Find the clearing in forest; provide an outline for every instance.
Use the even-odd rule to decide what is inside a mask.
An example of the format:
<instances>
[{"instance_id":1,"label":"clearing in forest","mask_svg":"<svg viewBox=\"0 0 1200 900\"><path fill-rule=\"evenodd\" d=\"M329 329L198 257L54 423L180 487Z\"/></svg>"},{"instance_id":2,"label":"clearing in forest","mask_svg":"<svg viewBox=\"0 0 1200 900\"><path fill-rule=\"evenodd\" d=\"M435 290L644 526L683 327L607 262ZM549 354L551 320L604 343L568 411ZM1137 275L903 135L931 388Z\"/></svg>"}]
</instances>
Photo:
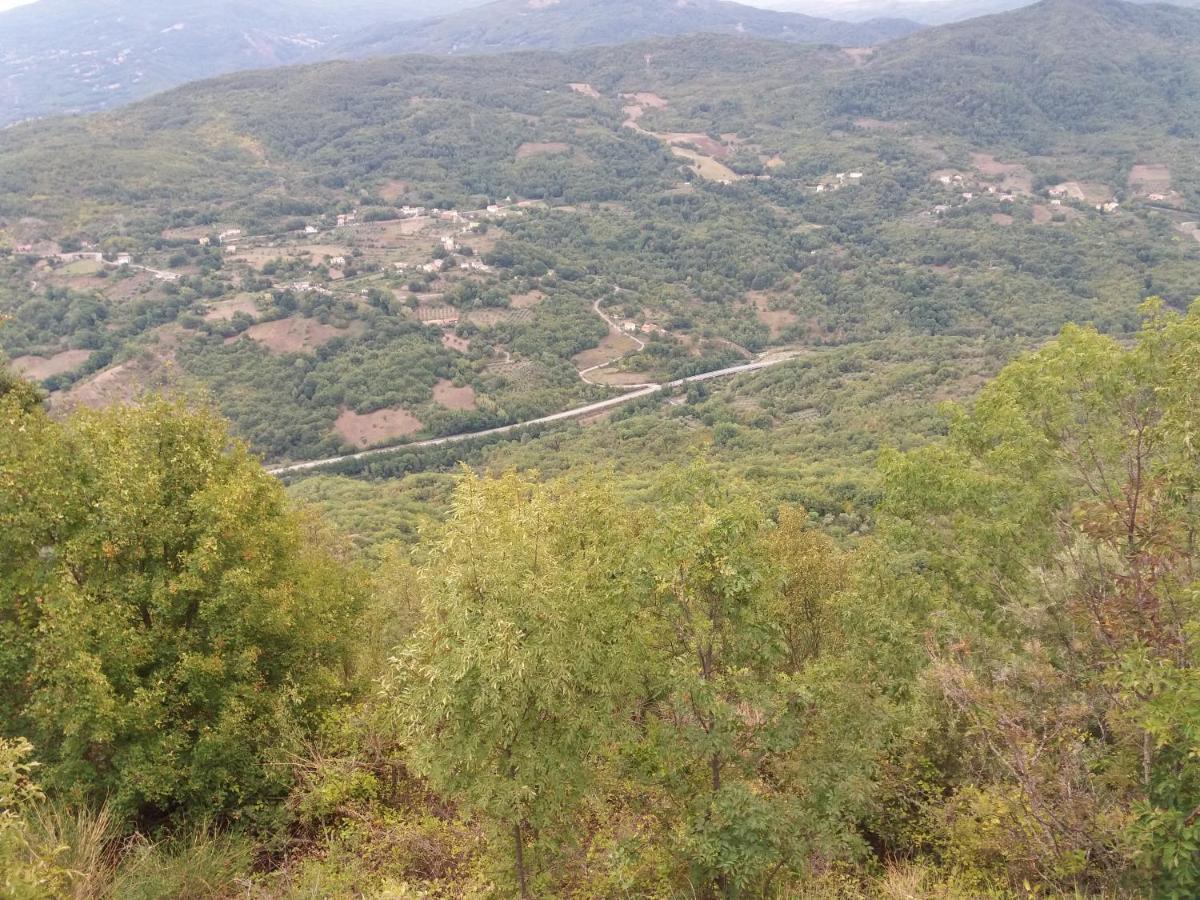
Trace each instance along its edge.
<instances>
[{"instance_id":1,"label":"clearing in forest","mask_svg":"<svg viewBox=\"0 0 1200 900\"><path fill-rule=\"evenodd\" d=\"M31 355L17 357L11 361L12 368L22 376L37 381L73 371L81 366L91 355L91 350L76 349L63 351L50 357Z\"/></svg>"},{"instance_id":2,"label":"clearing in forest","mask_svg":"<svg viewBox=\"0 0 1200 900\"><path fill-rule=\"evenodd\" d=\"M638 349L638 344L627 335L610 331L604 338L597 347L587 350L575 355L572 359L577 368L582 370L618 359Z\"/></svg>"},{"instance_id":3,"label":"clearing in forest","mask_svg":"<svg viewBox=\"0 0 1200 900\"><path fill-rule=\"evenodd\" d=\"M433 401L448 409L460 411L476 410L476 394L474 388L469 385L458 387L450 380L443 379L436 384L433 390Z\"/></svg>"},{"instance_id":4,"label":"clearing in forest","mask_svg":"<svg viewBox=\"0 0 1200 900\"><path fill-rule=\"evenodd\" d=\"M352 410L344 410L335 422L335 430L347 443L359 448L363 448L420 432L423 425L412 413L401 407L397 407L364 414L360 414Z\"/></svg>"},{"instance_id":5,"label":"clearing in forest","mask_svg":"<svg viewBox=\"0 0 1200 900\"><path fill-rule=\"evenodd\" d=\"M209 321L229 321L237 314L242 313L255 318L259 311L255 295L241 294L233 298L212 304L209 310L205 313L204 318Z\"/></svg>"},{"instance_id":6,"label":"clearing in forest","mask_svg":"<svg viewBox=\"0 0 1200 900\"><path fill-rule=\"evenodd\" d=\"M311 352L336 337L360 334L363 329L362 323L354 323L349 327L343 328L323 323L316 319L305 317L292 317L285 319L261 323L250 327L243 333L273 353L290 353ZM236 336L228 341L237 340Z\"/></svg>"},{"instance_id":7,"label":"clearing in forest","mask_svg":"<svg viewBox=\"0 0 1200 900\"><path fill-rule=\"evenodd\" d=\"M757 319L769 328L772 339L778 337L785 329L793 324L798 320L798 316L793 311L781 309L770 309L770 296L760 293L748 294L748 299L753 303Z\"/></svg>"},{"instance_id":8,"label":"clearing in forest","mask_svg":"<svg viewBox=\"0 0 1200 900\"><path fill-rule=\"evenodd\" d=\"M527 142L520 145L515 153L518 160L541 155L559 155L571 153L572 149L569 144L560 142Z\"/></svg>"},{"instance_id":9,"label":"clearing in forest","mask_svg":"<svg viewBox=\"0 0 1200 900\"><path fill-rule=\"evenodd\" d=\"M1147 194L1156 193L1165 194L1171 191L1172 186L1170 168L1164 164L1135 164L1131 169L1127 181L1129 188L1141 194Z\"/></svg>"},{"instance_id":10,"label":"clearing in forest","mask_svg":"<svg viewBox=\"0 0 1200 900\"><path fill-rule=\"evenodd\" d=\"M1007 192L1024 195L1031 195L1033 187L1033 174L1025 165L1001 162L992 155L983 153L972 153L972 164L982 175L990 177L1002 177L1000 187Z\"/></svg>"}]
</instances>

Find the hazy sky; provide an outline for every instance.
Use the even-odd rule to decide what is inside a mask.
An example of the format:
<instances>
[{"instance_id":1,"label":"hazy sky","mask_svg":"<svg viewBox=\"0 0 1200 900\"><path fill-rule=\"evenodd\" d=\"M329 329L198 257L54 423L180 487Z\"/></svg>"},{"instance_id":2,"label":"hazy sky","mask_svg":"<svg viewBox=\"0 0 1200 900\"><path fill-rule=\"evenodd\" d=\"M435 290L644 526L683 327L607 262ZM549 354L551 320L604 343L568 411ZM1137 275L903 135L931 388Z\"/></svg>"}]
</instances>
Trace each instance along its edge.
<instances>
[{"instance_id":1,"label":"hazy sky","mask_svg":"<svg viewBox=\"0 0 1200 900\"><path fill-rule=\"evenodd\" d=\"M24 5L31 2L35 2L35 0L0 0L0 10L9 9L20 5ZM776 1L768 4L774 6L781 6L789 4ZM751 5L756 5L754 0L741 0ZM862 0L842 0L849 3L860 2ZM928 2L928 0L918 0L918 2Z\"/></svg>"}]
</instances>

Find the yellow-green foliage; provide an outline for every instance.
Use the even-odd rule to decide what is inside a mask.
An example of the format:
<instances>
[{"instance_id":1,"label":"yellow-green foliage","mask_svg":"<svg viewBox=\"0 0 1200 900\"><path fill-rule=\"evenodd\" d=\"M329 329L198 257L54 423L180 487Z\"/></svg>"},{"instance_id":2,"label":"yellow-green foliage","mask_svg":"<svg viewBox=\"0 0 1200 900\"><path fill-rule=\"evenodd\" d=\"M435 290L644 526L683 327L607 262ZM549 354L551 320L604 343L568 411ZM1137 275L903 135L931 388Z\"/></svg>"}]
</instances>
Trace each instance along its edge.
<instances>
[{"instance_id":1,"label":"yellow-green foliage","mask_svg":"<svg viewBox=\"0 0 1200 900\"><path fill-rule=\"evenodd\" d=\"M324 708L348 691L355 617L362 604L362 582L324 530L288 509L282 491L212 415L163 401L52 421L11 393L0 398L1 427L16 439L0 443L0 696L3 730L28 734L41 749L45 783L59 793L87 802L108 800L117 819L151 824L200 816L266 818L287 789L287 771L275 759L286 744L314 727Z\"/></svg>"}]
</instances>

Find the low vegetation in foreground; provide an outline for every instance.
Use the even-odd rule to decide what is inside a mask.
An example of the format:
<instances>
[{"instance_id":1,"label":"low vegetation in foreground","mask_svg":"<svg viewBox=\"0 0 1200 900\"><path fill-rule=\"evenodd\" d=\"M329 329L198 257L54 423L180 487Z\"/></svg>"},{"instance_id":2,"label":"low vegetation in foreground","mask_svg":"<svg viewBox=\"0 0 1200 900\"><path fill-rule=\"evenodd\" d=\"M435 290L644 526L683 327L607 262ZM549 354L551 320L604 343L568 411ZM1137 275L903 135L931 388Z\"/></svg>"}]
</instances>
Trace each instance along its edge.
<instances>
[{"instance_id":1,"label":"low vegetation in foreground","mask_svg":"<svg viewBox=\"0 0 1200 900\"><path fill-rule=\"evenodd\" d=\"M1197 573L1200 305L1183 315L1151 303L1134 343L1071 326L1054 342L1009 364L968 406L950 410L946 437L881 459L874 528L832 537L806 509L774 502L709 457L669 469L632 495L611 472L576 470L566 477L463 471L444 520L412 541L363 557L285 495L212 413L165 400L51 420L35 387L8 376L0 389L0 644L0 892L15 897L301 896L306 897L661 896L665 897L1194 896L1200 891L1199 584Z\"/></svg>"}]
</instances>

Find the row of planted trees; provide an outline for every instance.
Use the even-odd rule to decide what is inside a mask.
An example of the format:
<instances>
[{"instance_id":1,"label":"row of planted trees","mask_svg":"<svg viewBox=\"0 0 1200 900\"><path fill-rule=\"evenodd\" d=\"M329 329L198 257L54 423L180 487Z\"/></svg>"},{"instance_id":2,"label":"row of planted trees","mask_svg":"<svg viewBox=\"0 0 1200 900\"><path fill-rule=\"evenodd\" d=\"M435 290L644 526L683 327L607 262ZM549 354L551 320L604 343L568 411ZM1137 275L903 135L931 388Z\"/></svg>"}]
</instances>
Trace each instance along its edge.
<instances>
[{"instance_id":1,"label":"row of planted trees","mask_svg":"<svg viewBox=\"0 0 1200 900\"><path fill-rule=\"evenodd\" d=\"M934 446L881 460L884 494L874 538L843 547L813 529L802 510L780 507L704 462L625 485L597 472L547 484L532 476L463 474L445 523L387 560L366 567L300 512L212 417L167 402L53 421L22 382L0 385L0 738L0 850L8 893L60 896L81 884L34 827L46 803L105 808L122 833L174 834L200 823L257 839L258 870L241 873L265 894L411 893L434 896L912 896L1046 894L1194 896L1200 888L1200 684L1197 677L1200 371L1200 309L1182 317L1148 306L1148 324L1130 349L1082 328L1007 368ZM338 848L349 849L337 881L287 880L307 864L329 879ZM119 869L124 837L99 854Z\"/></svg>"}]
</instances>

